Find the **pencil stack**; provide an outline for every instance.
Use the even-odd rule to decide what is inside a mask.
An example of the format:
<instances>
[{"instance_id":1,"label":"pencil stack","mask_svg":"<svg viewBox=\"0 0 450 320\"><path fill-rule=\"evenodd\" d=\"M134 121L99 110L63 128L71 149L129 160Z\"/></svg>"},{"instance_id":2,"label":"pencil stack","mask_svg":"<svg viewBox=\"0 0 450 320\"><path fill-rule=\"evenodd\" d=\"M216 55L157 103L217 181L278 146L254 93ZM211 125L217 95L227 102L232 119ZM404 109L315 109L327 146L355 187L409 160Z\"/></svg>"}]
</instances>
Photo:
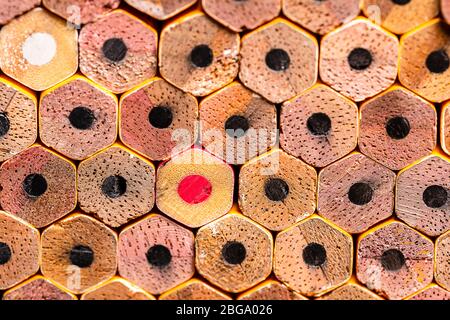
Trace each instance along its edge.
<instances>
[{"instance_id":1,"label":"pencil stack","mask_svg":"<svg viewBox=\"0 0 450 320\"><path fill-rule=\"evenodd\" d=\"M9 300L450 300L450 17L450 0L246 0L46 0L0 1L0 299Z\"/></svg>"}]
</instances>

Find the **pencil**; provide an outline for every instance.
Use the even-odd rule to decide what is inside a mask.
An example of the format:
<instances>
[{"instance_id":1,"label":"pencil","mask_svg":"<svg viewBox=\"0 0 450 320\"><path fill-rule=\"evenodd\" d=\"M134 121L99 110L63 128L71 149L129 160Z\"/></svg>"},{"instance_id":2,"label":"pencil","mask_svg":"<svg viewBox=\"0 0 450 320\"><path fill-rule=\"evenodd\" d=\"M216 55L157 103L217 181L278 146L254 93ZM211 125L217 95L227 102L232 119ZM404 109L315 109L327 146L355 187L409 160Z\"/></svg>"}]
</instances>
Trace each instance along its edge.
<instances>
[{"instance_id":1,"label":"pencil","mask_svg":"<svg viewBox=\"0 0 450 320\"><path fill-rule=\"evenodd\" d=\"M80 300L119 300L123 301L128 300L155 300L155 298L151 295L135 285L123 279L118 277L114 277L113 279L109 280L105 283L93 288L86 292L81 296Z\"/></svg>"},{"instance_id":2,"label":"pencil","mask_svg":"<svg viewBox=\"0 0 450 320\"><path fill-rule=\"evenodd\" d=\"M450 292L435 284L432 284L423 289L409 297L405 299L408 300L434 300L432 301L441 300L450 300Z\"/></svg>"},{"instance_id":3,"label":"pencil","mask_svg":"<svg viewBox=\"0 0 450 320\"><path fill-rule=\"evenodd\" d=\"M182 300L186 301L193 300L233 300L229 296L220 291L206 283L198 279L192 279L175 288L168 291L160 296L158 300Z\"/></svg>"},{"instance_id":4,"label":"pencil","mask_svg":"<svg viewBox=\"0 0 450 320\"><path fill-rule=\"evenodd\" d=\"M21 15L37 6L41 3L41 0L25 0L19 1L1 0L0 5L2 9L0 13L0 25L4 25L6 24L15 18Z\"/></svg>"},{"instance_id":5,"label":"pencil","mask_svg":"<svg viewBox=\"0 0 450 320\"><path fill-rule=\"evenodd\" d=\"M170 18L178 14L193 5L197 0L125 0L126 3L138 10L156 19L161 20L165 20Z\"/></svg>"},{"instance_id":6,"label":"pencil","mask_svg":"<svg viewBox=\"0 0 450 320\"><path fill-rule=\"evenodd\" d=\"M369 290L365 287L358 284L353 277L350 281L336 289L327 294L323 296L318 298L317 300L332 300L336 301L341 300L346 300L346 301L350 300L354 301L358 300L362 300L366 301L371 300L383 300L381 297Z\"/></svg>"},{"instance_id":7,"label":"pencil","mask_svg":"<svg viewBox=\"0 0 450 320\"><path fill-rule=\"evenodd\" d=\"M450 262L448 258L449 257L450 239L450 231L448 231L439 237L436 241L435 255L434 260L435 258L435 264L434 275L436 282L446 290L450 290Z\"/></svg>"},{"instance_id":8,"label":"pencil","mask_svg":"<svg viewBox=\"0 0 450 320\"><path fill-rule=\"evenodd\" d=\"M441 146L443 150L443 151L450 155L450 101L442 106L441 117L440 122L441 120L440 135Z\"/></svg>"},{"instance_id":9,"label":"pencil","mask_svg":"<svg viewBox=\"0 0 450 320\"><path fill-rule=\"evenodd\" d=\"M450 24L450 1L448 0L441 0L441 11L444 18L447 24Z\"/></svg>"},{"instance_id":10,"label":"pencil","mask_svg":"<svg viewBox=\"0 0 450 320\"><path fill-rule=\"evenodd\" d=\"M5 292L2 299L5 300L28 300L26 301L35 300L77 300L77 297L57 284L43 277L38 275L31 278L25 281Z\"/></svg>"},{"instance_id":11,"label":"pencil","mask_svg":"<svg viewBox=\"0 0 450 320\"><path fill-rule=\"evenodd\" d=\"M268 280L255 287L243 293L238 296L237 300L274 300L308 300L307 298L296 292L290 289L283 284L275 280Z\"/></svg>"}]
</instances>

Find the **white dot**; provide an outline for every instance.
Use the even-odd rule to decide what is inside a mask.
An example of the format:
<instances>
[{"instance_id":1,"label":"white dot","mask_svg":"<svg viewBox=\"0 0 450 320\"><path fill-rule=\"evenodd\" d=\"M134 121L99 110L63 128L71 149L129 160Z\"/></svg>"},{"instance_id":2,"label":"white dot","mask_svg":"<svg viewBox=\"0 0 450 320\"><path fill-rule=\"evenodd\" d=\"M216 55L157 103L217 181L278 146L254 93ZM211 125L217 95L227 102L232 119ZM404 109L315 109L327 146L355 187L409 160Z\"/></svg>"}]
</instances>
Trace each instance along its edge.
<instances>
[{"instance_id":1,"label":"white dot","mask_svg":"<svg viewBox=\"0 0 450 320\"><path fill-rule=\"evenodd\" d=\"M42 66L49 63L54 58L56 54L57 46L56 42L52 35L45 33L37 32L29 36L23 44L22 50L23 56L29 64L36 66Z\"/></svg>"}]
</instances>

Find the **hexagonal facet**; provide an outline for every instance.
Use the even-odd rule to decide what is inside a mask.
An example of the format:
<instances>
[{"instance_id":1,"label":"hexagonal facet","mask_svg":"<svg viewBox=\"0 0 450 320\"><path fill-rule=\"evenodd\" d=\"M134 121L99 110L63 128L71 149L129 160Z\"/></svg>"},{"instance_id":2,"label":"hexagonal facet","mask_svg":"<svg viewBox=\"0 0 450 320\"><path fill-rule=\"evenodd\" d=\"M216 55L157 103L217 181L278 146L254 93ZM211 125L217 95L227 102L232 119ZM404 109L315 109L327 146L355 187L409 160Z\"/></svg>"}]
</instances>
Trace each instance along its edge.
<instances>
[{"instance_id":1,"label":"hexagonal facet","mask_svg":"<svg viewBox=\"0 0 450 320\"><path fill-rule=\"evenodd\" d=\"M251 30L274 18L279 14L281 7L279 0L249 0L245 1L225 0L203 0L202 5L206 13L219 22L236 32L240 32L246 30Z\"/></svg>"},{"instance_id":2,"label":"hexagonal facet","mask_svg":"<svg viewBox=\"0 0 450 320\"><path fill-rule=\"evenodd\" d=\"M258 155L265 152L276 144L277 138L277 112L275 106L256 94L246 88L236 82L204 99L200 105L200 116L202 135L202 143L208 151L231 164L242 164Z\"/></svg>"},{"instance_id":3,"label":"hexagonal facet","mask_svg":"<svg viewBox=\"0 0 450 320\"><path fill-rule=\"evenodd\" d=\"M441 143L442 148L449 156L450 154L450 102L449 102L442 107L441 120L441 129L440 127L441 133L440 131Z\"/></svg>"},{"instance_id":4,"label":"hexagonal facet","mask_svg":"<svg viewBox=\"0 0 450 320\"><path fill-rule=\"evenodd\" d=\"M43 0L43 4L46 8L74 24L77 25L85 24L93 21L99 17L118 7L120 3L120 0L94 0L96 1L88 0Z\"/></svg>"},{"instance_id":5,"label":"hexagonal facet","mask_svg":"<svg viewBox=\"0 0 450 320\"><path fill-rule=\"evenodd\" d=\"M122 93L132 88L136 85L154 76L157 68L157 49L158 35L154 29L137 18L123 10L116 10L96 21L83 27L80 33L79 45L80 49L80 70L86 76L114 93Z\"/></svg>"},{"instance_id":6,"label":"hexagonal facet","mask_svg":"<svg viewBox=\"0 0 450 320\"><path fill-rule=\"evenodd\" d=\"M155 297L154 297L135 285L121 278L116 277L111 280L92 289L85 293L81 296L81 300L105 300L109 301L114 300L155 300Z\"/></svg>"},{"instance_id":7,"label":"hexagonal facet","mask_svg":"<svg viewBox=\"0 0 450 320\"><path fill-rule=\"evenodd\" d=\"M395 300L402 299L411 294L427 286L433 280L433 255L434 247L432 242L427 238L418 232L404 224L399 222L392 221L380 225L360 236L358 244L357 255L357 276L359 281L366 285L369 289L373 290L389 299Z\"/></svg>"},{"instance_id":8,"label":"hexagonal facet","mask_svg":"<svg viewBox=\"0 0 450 320\"><path fill-rule=\"evenodd\" d=\"M0 211L0 290L5 290L21 282L37 272L39 268L40 246L40 240L39 231L24 221L15 217L3 211Z\"/></svg>"},{"instance_id":9,"label":"hexagonal facet","mask_svg":"<svg viewBox=\"0 0 450 320\"><path fill-rule=\"evenodd\" d=\"M351 301L358 300L383 300L381 297L369 290L365 287L351 281L350 282L338 288L318 299L319 300L347 300L345 301L353 300Z\"/></svg>"},{"instance_id":10,"label":"hexagonal facet","mask_svg":"<svg viewBox=\"0 0 450 320\"><path fill-rule=\"evenodd\" d=\"M234 176L233 169L221 160L213 156L209 153L198 148L194 148L184 152L175 156L169 161L163 164L158 168L156 188L156 203L159 209L170 217L187 226L193 228L198 228L224 215L231 209L233 202Z\"/></svg>"},{"instance_id":11,"label":"hexagonal facet","mask_svg":"<svg viewBox=\"0 0 450 320\"><path fill-rule=\"evenodd\" d=\"M448 48L450 41L450 35L447 24L439 19L435 19L408 33L402 36L400 43L399 75L399 79L402 84L414 92L433 102L441 102L450 99L450 68L449 59L450 51Z\"/></svg>"},{"instance_id":12,"label":"hexagonal facet","mask_svg":"<svg viewBox=\"0 0 450 320\"><path fill-rule=\"evenodd\" d=\"M165 20L170 18L191 6L197 1L195 0L125 0L126 3L156 19L161 20Z\"/></svg>"},{"instance_id":13,"label":"hexagonal facet","mask_svg":"<svg viewBox=\"0 0 450 320\"><path fill-rule=\"evenodd\" d=\"M373 225L391 216L394 208L394 199L395 173L374 161L359 153L352 153L352 154L338 161L323 169L319 174L318 201L318 210L319 214L335 223L348 232L353 233L359 233L365 231Z\"/></svg>"},{"instance_id":14,"label":"hexagonal facet","mask_svg":"<svg viewBox=\"0 0 450 320\"><path fill-rule=\"evenodd\" d=\"M118 102L115 96L95 85L92 81L80 76L75 76L42 93L39 112L40 124L40 137L43 143L72 159L83 160L104 148L113 144L117 136L117 109Z\"/></svg>"},{"instance_id":15,"label":"hexagonal facet","mask_svg":"<svg viewBox=\"0 0 450 320\"><path fill-rule=\"evenodd\" d=\"M450 300L450 291L448 291L435 284L431 284L426 288L411 296L406 299L407 300Z\"/></svg>"},{"instance_id":16,"label":"hexagonal facet","mask_svg":"<svg viewBox=\"0 0 450 320\"><path fill-rule=\"evenodd\" d=\"M436 154L425 158L411 166L406 168L400 172L397 179L396 202L396 213L398 217L412 227L430 236L438 236L446 231L450 230L450 159Z\"/></svg>"},{"instance_id":17,"label":"hexagonal facet","mask_svg":"<svg viewBox=\"0 0 450 320\"><path fill-rule=\"evenodd\" d=\"M450 231L440 236L436 241L435 264L435 278L437 283L446 289L450 291L450 262L449 258L450 254Z\"/></svg>"},{"instance_id":18,"label":"hexagonal facet","mask_svg":"<svg viewBox=\"0 0 450 320\"><path fill-rule=\"evenodd\" d=\"M274 103L280 103L298 94L311 87L317 81L318 57L318 44L313 36L286 20L279 18L267 24L244 36L242 40L241 61L239 77L243 84L264 97Z\"/></svg>"},{"instance_id":19,"label":"hexagonal facet","mask_svg":"<svg viewBox=\"0 0 450 320\"><path fill-rule=\"evenodd\" d=\"M194 259L194 236L192 232L164 217L160 215L152 215L126 228L120 233L118 254L119 252L118 265L120 275L141 287L145 290L153 294L160 294L190 279L195 274Z\"/></svg>"},{"instance_id":20,"label":"hexagonal facet","mask_svg":"<svg viewBox=\"0 0 450 320\"><path fill-rule=\"evenodd\" d=\"M209 281L226 291L235 293L244 291L264 280L270 274L272 267L273 241L270 232L261 227L242 215L231 213L201 228L198 232L196 238L196 266L199 273Z\"/></svg>"},{"instance_id":21,"label":"hexagonal facet","mask_svg":"<svg viewBox=\"0 0 450 320\"><path fill-rule=\"evenodd\" d=\"M327 221L317 216L314 216L278 234L275 242L274 265L274 273L278 279L286 284L291 288L307 296L317 296L329 291L346 282L350 278L352 271L353 249L353 242L350 235L328 223Z\"/></svg>"},{"instance_id":22,"label":"hexagonal facet","mask_svg":"<svg viewBox=\"0 0 450 320\"><path fill-rule=\"evenodd\" d=\"M3 163L0 169L0 202L3 209L25 220L38 228L44 227L71 212L76 207L76 176L75 167L71 162L51 151L38 145L27 149L16 156Z\"/></svg>"},{"instance_id":23,"label":"hexagonal facet","mask_svg":"<svg viewBox=\"0 0 450 320\"><path fill-rule=\"evenodd\" d=\"M272 280L268 280L257 286L240 295L236 300L308 300L308 299L296 292L291 290L283 284L277 281Z\"/></svg>"},{"instance_id":24,"label":"hexagonal facet","mask_svg":"<svg viewBox=\"0 0 450 320\"><path fill-rule=\"evenodd\" d=\"M78 35L77 31L67 26L65 21L41 8L36 8L3 27L0 32L0 68L4 73L34 90L39 91L47 89L74 74L78 67L78 45L77 41Z\"/></svg>"},{"instance_id":25,"label":"hexagonal facet","mask_svg":"<svg viewBox=\"0 0 450 320\"><path fill-rule=\"evenodd\" d=\"M399 43L397 37L387 32L367 19L359 18L331 32L324 37L321 42L320 75L323 81L339 92L355 101L362 101L379 93L393 84L397 76L398 54L398 47Z\"/></svg>"},{"instance_id":26,"label":"hexagonal facet","mask_svg":"<svg viewBox=\"0 0 450 320\"><path fill-rule=\"evenodd\" d=\"M231 297L228 296L204 282L197 279L192 279L163 294L159 298L159 300L231 300Z\"/></svg>"},{"instance_id":27,"label":"hexagonal facet","mask_svg":"<svg viewBox=\"0 0 450 320\"><path fill-rule=\"evenodd\" d=\"M37 6L40 4L41 0L24 0L18 1L4 0L0 0L0 6L2 9L0 13L0 25L6 24L16 17L17 17Z\"/></svg>"},{"instance_id":28,"label":"hexagonal facet","mask_svg":"<svg viewBox=\"0 0 450 320\"><path fill-rule=\"evenodd\" d=\"M349 21L350 21L357 16L360 10L359 5L361 0L338 0L328 1L306 0L283 0L283 13L290 19L315 33L323 35L333 30L340 25Z\"/></svg>"},{"instance_id":29,"label":"hexagonal facet","mask_svg":"<svg viewBox=\"0 0 450 320\"><path fill-rule=\"evenodd\" d=\"M116 273L117 263L117 235L110 229L98 221L85 215L78 214L74 214L48 227L42 234L42 246L41 269L44 276L56 282L74 293L79 294L83 293L95 286L109 279Z\"/></svg>"},{"instance_id":30,"label":"hexagonal facet","mask_svg":"<svg viewBox=\"0 0 450 320\"><path fill-rule=\"evenodd\" d=\"M80 163L78 170L78 195L80 207L83 211L92 214L96 216L105 223L113 227L118 227L134 219L147 213L153 208L155 196L155 169L152 163L145 159L131 152L127 149L118 145L115 145Z\"/></svg>"},{"instance_id":31,"label":"hexagonal facet","mask_svg":"<svg viewBox=\"0 0 450 320\"><path fill-rule=\"evenodd\" d=\"M359 142L359 147L362 153L381 163L392 170L399 170L432 152L436 146L437 120L436 110L432 104L403 88L396 86L361 105L361 124Z\"/></svg>"},{"instance_id":32,"label":"hexagonal facet","mask_svg":"<svg viewBox=\"0 0 450 320\"><path fill-rule=\"evenodd\" d=\"M308 163L316 167L324 167L351 152L357 146L358 130L358 109L356 104L325 85L317 85L304 93L283 104L280 121L281 125L280 141L282 149L296 157L301 158Z\"/></svg>"},{"instance_id":33,"label":"hexagonal facet","mask_svg":"<svg viewBox=\"0 0 450 320\"><path fill-rule=\"evenodd\" d=\"M403 34L436 17L439 13L439 0L412 0L404 1L382 0L363 0L362 8L365 15L377 23L380 23L383 27L392 32L398 34Z\"/></svg>"},{"instance_id":34,"label":"hexagonal facet","mask_svg":"<svg viewBox=\"0 0 450 320\"><path fill-rule=\"evenodd\" d=\"M196 98L191 95L180 90L161 78L154 78L140 86L122 95L120 103L120 138L124 144L152 160L168 160L174 153L186 150L192 146L197 139L196 123L198 116L198 104Z\"/></svg>"},{"instance_id":35,"label":"hexagonal facet","mask_svg":"<svg viewBox=\"0 0 450 320\"><path fill-rule=\"evenodd\" d=\"M280 150L274 150L251 161L242 167L239 176L239 205L243 214L261 224L269 229L279 231L284 229L314 213L316 205L316 196L317 174L314 168Z\"/></svg>"},{"instance_id":36,"label":"hexagonal facet","mask_svg":"<svg viewBox=\"0 0 450 320\"><path fill-rule=\"evenodd\" d=\"M37 137L37 103L36 96L24 88L17 85L5 77L0 77L0 161L4 161L14 156L33 144Z\"/></svg>"},{"instance_id":37,"label":"hexagonal facet","mask_svg":"<svg viewBox=\"0 0 450 320\"><path fill-rule=\"evenodd\" d=\"M41 276L35 276L4 293L3 300L71 300L77 300L77 297L51 281Z\"/></svg>"},{"instance_id":38,"label":"hexagonal facet","mask_svg":"<svg viewBox=\"0 0 450 320\"><path fill-rule=\"evenodd\" d=\"M201 12L193 12L169 24L162 30L159 53L159 65L161 75L169 82L183 90L197 96L205 96L218 89L232 82L238 73L238 65L240 41L239 35L230 31L218 24Z\"/></svg>"}]
</instances>

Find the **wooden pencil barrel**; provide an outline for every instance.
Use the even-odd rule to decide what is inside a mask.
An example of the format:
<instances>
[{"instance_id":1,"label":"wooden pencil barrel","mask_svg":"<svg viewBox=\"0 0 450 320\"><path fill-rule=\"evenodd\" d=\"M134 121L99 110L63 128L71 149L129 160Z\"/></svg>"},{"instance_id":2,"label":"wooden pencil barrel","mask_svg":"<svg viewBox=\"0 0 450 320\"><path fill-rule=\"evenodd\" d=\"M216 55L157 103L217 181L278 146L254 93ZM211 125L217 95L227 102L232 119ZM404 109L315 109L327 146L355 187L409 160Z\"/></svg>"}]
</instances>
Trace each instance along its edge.
<instances>
[{"instance_id":1,"label":"wooden pencil barrel","mask_svg":"<svg viewBox=\"0 0 450 320\"><path fill-rule=\"evenodd\" d=\"M174 16L196 3L196 0L125 0L125 2L140 11L156 19L161 20L165 20L170 18Z\"/></svg>"},{"instance_id":2,"label":"wooden pencil barrel","mask_svg":"<svg viewBox=\"0 0 450 320\"><path fill-rule=\"evenodd\" d=\"M352 278L349 282L323 296L318 298L318 300L331 300L335 301L342 300L348 301L365 300L363 301L372 300L383 300L381 297L366 288L366 287L359 284Z\"/></svg>"},{"instance_id":3,"label":"wooden pencil barrel","mask_svg":"<svg viewBox=\"0 0 450 320\"><path fill-rule=\"evenodd\" d=\"M114 278L86 292L81 296L80 300L119 300L123 301L128 300L155 300L155 297L154 297L135 285L123 279L118 277L114 277Z\"/></svg>"},{"instance_id":4,"label":"wooden pencil barrel","mask_svg":"<svg viewBox=\"0 0 450 320\"><path fill-rule=\"evenodd\" d=\"M35 276L27 280L5 292L3 296L3 300L24 300L28 301L33 300L77 300L77 297L62 287L52 281L41 276Z\"/></svg>"},{"instance_id":5,"label":"wooden pencil barrel","mask_svg":"<svg viewBox=\"0 0 450 320\"><path fill-rule=\"evenodd\" d=\"M238 296L237 300L286 300L308 300L307 298L296 292L290 289L283 284L275 280L268 280L255 287L243 293Z\"/></svg>"},{"instance_id":6,"label":"wooden pencil barrel","mask_svg":"<svg viewBox=\"0 0 450 320\"><path fill-rule=\"evenodd\" d=\"M450 101L442 106L441 119L440 121L441 125L440 130L441 130L440 134L441 146L444 152L446 152L450 157Z\"/></svg>"},{"instance_id":7,"label":"wooden pencil barrel","mask_svg":"<svg viewBox=\"0 0 450 320\"><path fill-rule=\"evenodd\" d=\"M437 283L445 289L450 291L450 262L448 258L450 253L449 254L450 248L450 231L449 231L439 237L436 241L435 254L434 258L435 262L434 276Z\"/></svg>"},{"instance_id":8,"label":"wooden pencil barrel","mask_svg":"<svg viewBox=\"0 0 450 320\"><path fill-rule=\"evenodd\" d=\"M448 0L441 0L441 11L444 18L447 24L450 24L450 1Z\"/></svg>"},{"instance_id":9,"label":"wooden pencil barrel","mask_svg":"<svg viewBox=\"0 0 450 320\"><path fill-rule=\"evenodd\" d=\"M435 284L431 284L424 289L418 292L407 298L405 299L408 300L434 300L432 301L439 300L450 300L450 292Z\"/></svg>"},{"instance_id":10,"label":"wooden pencil barrel","mask_svg":"<svg viewBox=\"0 0 450 320\"><path fill-rule=\"evenodd\" d=\"M4 25L6 24L15 18L21 15L37 6L41 3L41 0L26 0L18 1L4 0L0 0L0 6L2 9L0 13L0 25Z\"/></svg>"},{"instance_id":11,"label":"wooden pencil barrel","mask_svg":"<svg viewBox=\"0 0 450 320\"><path fill-rule=\"evenodd\" d=\"M159 296L159 300L182 300L186 301L195 300L231 300L231 297L216 289L205 282L198 279L192 279L167 292Z\"/></svg>"}]
</instances>

